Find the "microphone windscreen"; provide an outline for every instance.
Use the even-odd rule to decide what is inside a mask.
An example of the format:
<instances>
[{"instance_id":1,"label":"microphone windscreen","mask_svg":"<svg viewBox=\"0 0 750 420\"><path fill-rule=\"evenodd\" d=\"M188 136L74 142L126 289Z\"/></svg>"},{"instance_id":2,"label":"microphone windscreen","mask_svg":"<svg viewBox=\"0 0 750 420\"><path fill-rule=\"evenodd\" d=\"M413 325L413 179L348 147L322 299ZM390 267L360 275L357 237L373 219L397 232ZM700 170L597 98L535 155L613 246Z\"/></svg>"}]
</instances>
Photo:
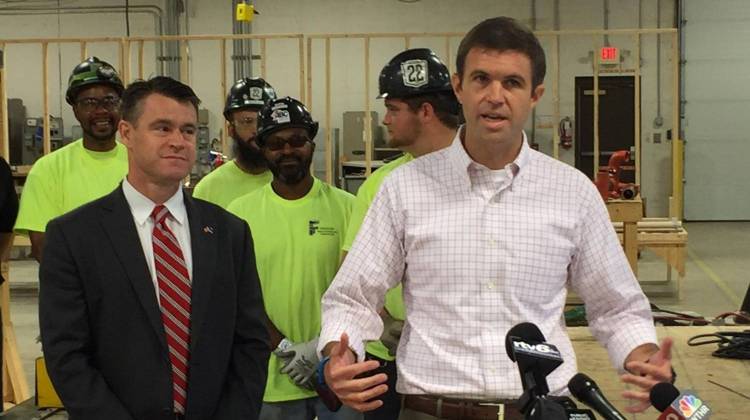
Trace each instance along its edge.
<instances>
[{"instance_id":1,"label":"microphone windscreen","mask_svg":"<svg viewBox=\"0 0 750 420\"><path fill-rule=\"evenodd\" d=\"M670 405L680 394L679 390L673 385L667 382L663 382L655 385L650 392L650 400L653 406L661 412L667 409Z\"/></svg>"},{"instance_id":2,"label":"microphone windscreen","mask_svg":"<svg viewBox=\"0 0 750 420\"><path fill-rule=\"evenodd\" d=\"M528 322L525 322L518 324L511 328L506 335L506 351L510 359L515 362L515 358L513 350L513 345L511 337L517 337L529 342L545 342L545 337L543 334L535 324Z\"/></svg>"}]
</instances>

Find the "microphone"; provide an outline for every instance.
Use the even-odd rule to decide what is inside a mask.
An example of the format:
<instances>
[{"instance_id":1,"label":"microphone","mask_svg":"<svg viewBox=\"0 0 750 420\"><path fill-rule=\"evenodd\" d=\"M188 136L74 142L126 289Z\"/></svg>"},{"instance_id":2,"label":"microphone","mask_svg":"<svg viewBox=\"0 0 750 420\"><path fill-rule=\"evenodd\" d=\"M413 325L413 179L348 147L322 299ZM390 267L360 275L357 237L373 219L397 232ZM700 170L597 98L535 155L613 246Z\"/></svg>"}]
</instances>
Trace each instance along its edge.
<instances>
[{"instance_id":1,"label":"microphone","mask_svg":"<svg viewBox=\"0 0 750 420\"><path fill-rule=\"evenodd\" d=\"M524 390L529 390L533 396L542 396L548 394L549 390L545 377L563 363L560 351L553 345L545 342L545 337L536 325L528 322L524 322L512 327L506 335L506 351L510 359L518 364Z\"/></svg>"},{"instance_id":2,"label":"microphone","mask_svg":"<svg viewBox=\"0 0 750 420\"><path fill-rule=\"evenodd\" d=\"M687 390L680 392L674 385L664 382L655 385L650 392L650 400L653 406L663 413L659 416L659 420L702 420L709 419L712 411L693 391Z\"/></svg>"},{"instance_id":3,"label":"microphone","mask_svg":"<svg viewBox=\"0 0 750 420\"><path fill-rule=\"evenodd\" d=\"M552 399L546 397L549 392L546 376L560 365L563 361L560 353L554 345L545 342L545 337L536 325L527 321L511 328L506 335L506 351L510 359L518 364L524 391L518 402L526 419L534 419L555 420L560 419L567 420L568 417L563 406Z\"/></svg>"},{"instance_id":4,"label":"microphone","mask_svg":"<svg viewBox=\"0 0 750 420\"><path fill-rule=\"evenodd\" d=\"M604 396L600 389L593 379L582 373L578 373L569 380L568 384L568 388L573 396L575 396L577 399L593 409L606 420L627 420Z\"/></svg>"}]
</instances>

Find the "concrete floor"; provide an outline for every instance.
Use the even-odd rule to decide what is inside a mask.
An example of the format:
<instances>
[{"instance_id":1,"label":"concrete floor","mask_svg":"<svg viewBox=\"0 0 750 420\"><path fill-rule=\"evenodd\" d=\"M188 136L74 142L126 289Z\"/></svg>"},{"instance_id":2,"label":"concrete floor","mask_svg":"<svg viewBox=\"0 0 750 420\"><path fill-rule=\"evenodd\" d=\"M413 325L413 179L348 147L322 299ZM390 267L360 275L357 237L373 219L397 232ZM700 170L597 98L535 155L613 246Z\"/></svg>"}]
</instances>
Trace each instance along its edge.
<instances>
[{"instance_id":1,"label":"concrete floor","mask_svg":"<svg viewBox=\"0 0 750 420\"><path fill-rule=\"evenodd\" d=\"M652 303L661 307L679 311L693 311L710 318L722 313L739 309L750 282L750 222L713 222L709 223L686 223L685 227L689 234L686 276L683 285L683 298L681 302L671 297L652 298ZM37 298L37 263L31 260L13 260L11 264L11 316L15 329L19 350L30 387L34 385L34 359L41 355L41 345L35 341L38 335ZM646 251L642 253L639 263L639 279L665 279L665 264L654 255Z\"/></svg>"}]
</instances>

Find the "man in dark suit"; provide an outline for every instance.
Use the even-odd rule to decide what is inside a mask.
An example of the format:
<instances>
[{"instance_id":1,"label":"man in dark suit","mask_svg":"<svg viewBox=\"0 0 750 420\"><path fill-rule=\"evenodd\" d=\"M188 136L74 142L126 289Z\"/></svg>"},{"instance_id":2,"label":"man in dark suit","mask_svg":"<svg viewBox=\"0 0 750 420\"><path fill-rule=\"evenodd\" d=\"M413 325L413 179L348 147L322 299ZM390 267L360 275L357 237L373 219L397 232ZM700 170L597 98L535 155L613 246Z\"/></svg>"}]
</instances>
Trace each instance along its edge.
<instances>
[{"instance_id":1,"label":"man in dark suit","mask_svg":"<svg viewBox=\"0 0 750 420\"><path fill-rule=\"evenodd\" d=\"M49 223L40 274L40 323L44 353L51 379L72 419L142 420L257 419L266 382L269 345L251 235L247 224L216 206L184 195L180 185L195 161L198 99L189 87L165 76L132 83L123 94L120 136L129 153L129 173L120 188Z\"/></svg>"}]
</instances>

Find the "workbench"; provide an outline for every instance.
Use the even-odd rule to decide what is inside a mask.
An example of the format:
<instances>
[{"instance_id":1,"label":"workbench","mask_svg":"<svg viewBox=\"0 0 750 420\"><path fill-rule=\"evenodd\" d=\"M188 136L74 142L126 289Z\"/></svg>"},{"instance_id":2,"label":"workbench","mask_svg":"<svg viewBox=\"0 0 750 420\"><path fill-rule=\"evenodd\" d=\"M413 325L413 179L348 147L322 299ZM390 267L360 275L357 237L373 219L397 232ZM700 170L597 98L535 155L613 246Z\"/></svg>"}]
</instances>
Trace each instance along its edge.
<instances>
[{"instance_id":1,"label":"workbench","mask_svg":"<svg viewBox=\"0 0 750 420\"><path fill-rule=\"evenodd\" d=\"M636 277L638 273L638 241L637 232L638 234L637 222L643 218L643 204L639 195L633 199L629 200L612 199L606 202L606 206L612 222L623 222L622 244L627 258Z\"/></svg>"}]
</instances>

